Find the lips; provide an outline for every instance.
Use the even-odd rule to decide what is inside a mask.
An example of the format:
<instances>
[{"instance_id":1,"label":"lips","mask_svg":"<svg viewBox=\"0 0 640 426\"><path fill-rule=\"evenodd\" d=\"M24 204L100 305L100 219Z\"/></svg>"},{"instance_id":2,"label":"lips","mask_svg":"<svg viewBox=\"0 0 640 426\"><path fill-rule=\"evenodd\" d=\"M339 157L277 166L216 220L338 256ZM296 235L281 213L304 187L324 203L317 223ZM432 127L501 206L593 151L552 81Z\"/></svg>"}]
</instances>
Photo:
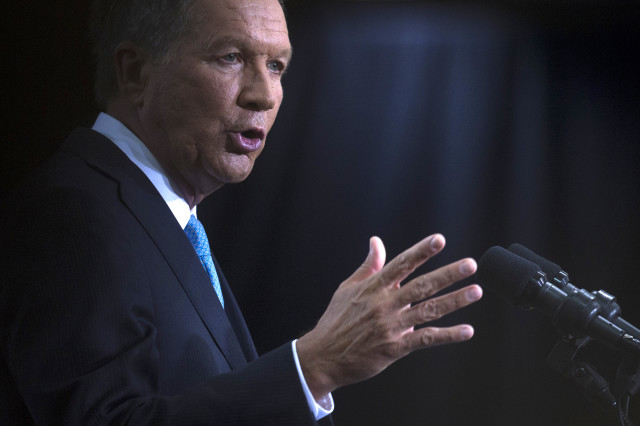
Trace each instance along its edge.
<instances>
[{"instance_id":1,"label":"lips","mask_svg":"<svg viewBox=\"0 0 640 426\"><path fill-rule=\"evenodd\" d=\"M259 128L250 128L245 130L231 132L233 138L234 144L239 151L248 152L253 152L259 150L261 147L266 135L266 133L263 129Z\"/></svg>"}]
</instances>

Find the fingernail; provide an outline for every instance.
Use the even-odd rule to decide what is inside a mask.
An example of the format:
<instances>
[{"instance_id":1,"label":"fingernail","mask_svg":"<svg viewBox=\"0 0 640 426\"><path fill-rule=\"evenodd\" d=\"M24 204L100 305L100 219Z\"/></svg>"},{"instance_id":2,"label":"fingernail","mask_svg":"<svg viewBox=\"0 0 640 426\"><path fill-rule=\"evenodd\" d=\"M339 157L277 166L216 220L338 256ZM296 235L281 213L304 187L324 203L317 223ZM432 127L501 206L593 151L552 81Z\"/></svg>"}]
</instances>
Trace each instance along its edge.
<instances>
[{"instance_id":1,"label":"fingernail","mask_svg":"<svg viewBox=\"0 0 640 426\"><path fill-rule=\"evenodd\" d=\"M432 238L432 239L430 243L431 248L434 250L438 250L442 248L444 244L444 239L441 235L437 235Z\"/></svg>"},{"instance_id":2,"label":"fingernail","mask_svg":"<svg viewBox=\"0 0 640 426\"><path fill-rule=\"evenodd\" d=\"M465 327L463 327L460 332L461 338L465 340L467 340L471 338L473 336L474 332L473 328L469 326Z\"/></svg>"},{"instance_id":3,"label":"fingernail","mask_svg":"<svg viewBox=\"0 0 640 426\"><path fill-rule=\"evenodd\" d=\"M468 275L473 273L475 269L475 262L469 261L471 260L466 260L460 264L460 272L465 275Z\"/></svg>"},{"instance_id":4,"label":"fingernail","mask_svg":"<svg viewBox=\"0 0 640 426\"><path fill-rule=\"evenodd\" d=\"M475 301L480 299L482 295L482 293L478 287L474 287L472 288L466 292L466 298L470 301Z\"/></svg>"}]
</instances>

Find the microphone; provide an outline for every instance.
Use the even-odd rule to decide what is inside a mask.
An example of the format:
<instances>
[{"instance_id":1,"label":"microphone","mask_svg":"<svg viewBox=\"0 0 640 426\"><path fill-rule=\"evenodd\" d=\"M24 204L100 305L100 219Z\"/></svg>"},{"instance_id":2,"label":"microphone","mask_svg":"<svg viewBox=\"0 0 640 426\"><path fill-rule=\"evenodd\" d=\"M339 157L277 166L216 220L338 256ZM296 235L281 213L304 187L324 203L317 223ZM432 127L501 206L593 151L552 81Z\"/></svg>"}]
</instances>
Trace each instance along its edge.
<instances>
[{"instance_id":1,"label":"microphone","mask_svg":"<svg viewBox=\"0 0 640 426\"><path fill-rule=\"evenodd\" d=\"M540 266L541 269L547 276L552 278L551 282L567 293L580 290L570 283L569 276L560 266L550 261L518 243L514 243L508 247L508 250L515 254ZM620 317L621 311L620 307L616 302L616 298L603 290L591 292L601 306L605 318L611 321L627 333L631 335L636 339L640 340L640 330Z\"/></svg>"},{"instance_id":2,"label":"microphone","mask_svg":"<svg viewBox=\"0 0 640 426\"><path fill-rule=\"evenodd\" d=\"M558 265L537 254L524 246L517 243L508 246L508 250L515 254L540 266L541 270L546 274L548 278L551 278L551 282L568 293L576 289L575 286L571 285L568 274Z\"/></svg>"},{"instance_id":3,"label":"microphone","mask_svg":"<svg viewBox=\"0 0 640 426\"><path fill-rule=\"evenodd\" d=\"M553 323L561 334L579 337L588 336L618 350L628 351L640 357L640 341L607 319L599 315L601 308L593 294L577 289L568 293L547 281L547 276L538 265L501 247L493 246L479 259L477 275L478 282L509 302L523 308L536 308L553 318Z\"/></svg>"}]
</instances>

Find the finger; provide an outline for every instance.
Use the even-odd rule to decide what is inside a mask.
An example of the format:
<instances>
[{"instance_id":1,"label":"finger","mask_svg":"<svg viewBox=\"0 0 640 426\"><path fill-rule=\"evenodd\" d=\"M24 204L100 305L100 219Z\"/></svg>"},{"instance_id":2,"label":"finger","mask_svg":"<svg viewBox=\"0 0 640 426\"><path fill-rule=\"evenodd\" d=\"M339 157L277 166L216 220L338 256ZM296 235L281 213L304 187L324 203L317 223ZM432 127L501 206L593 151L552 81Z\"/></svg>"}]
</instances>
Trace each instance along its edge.
<instances>
[{"instance_id":1,"label":"finger","mask_svg":"<svg viewBox=\"0 0 640 426\"><path fill-rule=\"evenodd\" d=\"M473 338L474 330L472 326L465 324L444 328L428 327L416 330L406 335L405 346L406 354L419 349L431 347L443 344L462 342Z\"/></svg>"},{"instance_id":2,"label":"finger","mask_svg":"<svg viewBox=\"0 0 640 426\"><path fill-rule=\"evenodd\" d=\"M403 306L423 300L429 297L454 283L470 276L477 270L477 265L474 259L468 258L450 264L420 276L414 279L399 289L397 295L397 307Z\"/></svg>"},{"instance_id":3,"label":"finger","mask_svg":"<svg viewBox=\"0 0 640 426\"><path fill-rule=\"evenodd\" d=\"M429 299L414 306L404 312L400 319L400 324L403 330L417 325L436 320L444 316L479 300L482 296L482 288L475 284L436 298Z\"/></svg>"},{"instance_id":4,"label":"finger","mask_svg":"<svg viewBox=\"0 0 640 426\"><path fill-rule=\"evenodd\" d=\"M422 240L396 257L383 268L381 272L381 283L385 286L392 286L402 281L414 271L417 267L421 265L434 255L441 251L445 244L444 236L440 234L435 234Z\"/></svg>"},{"instance_id":5,"label":"finger","mask_svg":"<svg viewBox=\"0 0 640 426\"><path fill-rule=\"evenodd\" d=\"M352 281L359 282L378 272L383 268L386 258L386 251L383 243L380 238L374 236L370 238L369 245L369 252L364 262L350 277L347 281Z\"/></svg>"}]
</instances>

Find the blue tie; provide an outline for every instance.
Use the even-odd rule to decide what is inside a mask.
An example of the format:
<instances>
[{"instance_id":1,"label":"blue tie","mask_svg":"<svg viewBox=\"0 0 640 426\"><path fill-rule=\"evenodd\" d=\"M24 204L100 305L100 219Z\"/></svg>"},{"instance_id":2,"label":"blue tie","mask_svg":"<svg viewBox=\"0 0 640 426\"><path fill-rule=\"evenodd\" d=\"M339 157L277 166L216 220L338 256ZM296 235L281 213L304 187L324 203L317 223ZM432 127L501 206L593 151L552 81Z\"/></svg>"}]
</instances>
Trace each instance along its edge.
<instances>
[{"instance_id":1,"label":"blue tie","mask_svg":"<svg viewBox=\"0 0 640 426\"><path fill-rule=\"evenodd\" d=\"M224 308L224 301L218 276L215 269L212 258L208 239L202 224L194 215L191 215L190 219L184 231L194 248L202 264L209 275L213 287L223 308Z\"/></svg>"}]
</instances>

